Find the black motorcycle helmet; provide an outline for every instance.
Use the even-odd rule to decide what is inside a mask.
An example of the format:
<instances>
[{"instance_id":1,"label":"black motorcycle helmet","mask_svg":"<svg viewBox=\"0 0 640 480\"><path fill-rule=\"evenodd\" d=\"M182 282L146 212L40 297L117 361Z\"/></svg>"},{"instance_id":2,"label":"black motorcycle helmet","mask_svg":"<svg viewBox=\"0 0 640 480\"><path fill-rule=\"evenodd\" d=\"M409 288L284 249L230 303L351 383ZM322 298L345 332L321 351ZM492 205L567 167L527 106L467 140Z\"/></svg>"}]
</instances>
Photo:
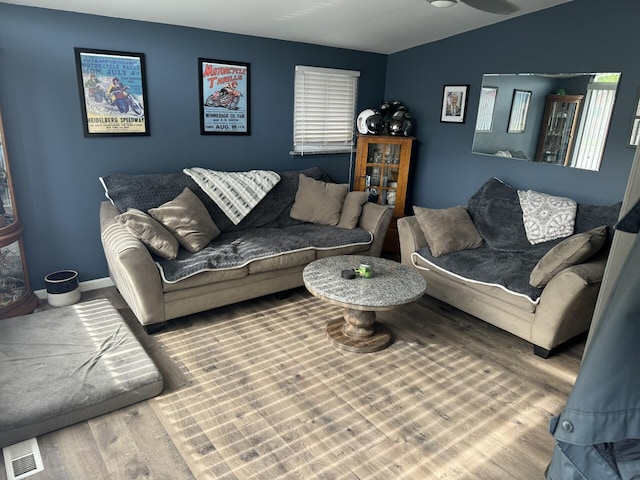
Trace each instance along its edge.
<instances>
[{"instance_id":1,"label":"black motorcycle helmet","mask_svg":"<svg viewBox=\"0 0 640 480\"><path fill-rule=\"evenodd\" d=\"M369 133L374 134L378 134L382 131L384 124L382 116L377 111L374 114L367 117L366 120L366 126Z\"/></svg>"},{"instance_id":2,"label":"black motorcycle helmet","mask_svg":"<svg viewBox=\"0 0 640 480\"><path fill-rule=\"evenodd\" d=\"M412 127L411 116L405 111L400 111L393 115L391 119L388 123L388 131L390 135L405 136L409 136L410 131Z\"/></svg>"}]
</instances>

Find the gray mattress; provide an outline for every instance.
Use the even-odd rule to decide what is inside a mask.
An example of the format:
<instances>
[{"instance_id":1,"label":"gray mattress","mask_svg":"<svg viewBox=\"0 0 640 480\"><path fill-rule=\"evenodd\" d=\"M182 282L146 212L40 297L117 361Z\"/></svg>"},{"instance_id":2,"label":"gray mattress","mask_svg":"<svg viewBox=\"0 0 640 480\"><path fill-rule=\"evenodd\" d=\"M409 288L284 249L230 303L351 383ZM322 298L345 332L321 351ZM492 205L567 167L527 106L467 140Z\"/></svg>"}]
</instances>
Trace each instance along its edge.
<instances>
[{"instance_id":1,"label":"gray mattress","mask_svg":"<svg viewBox=\"0 0 640 480\"><path fill-rule=\"evenodd\" d=\"M86 420L152 397L163 390L163 377L115 308L106 300L97 300L0 321L0 448Z\"/></svg>"}]
</instances>

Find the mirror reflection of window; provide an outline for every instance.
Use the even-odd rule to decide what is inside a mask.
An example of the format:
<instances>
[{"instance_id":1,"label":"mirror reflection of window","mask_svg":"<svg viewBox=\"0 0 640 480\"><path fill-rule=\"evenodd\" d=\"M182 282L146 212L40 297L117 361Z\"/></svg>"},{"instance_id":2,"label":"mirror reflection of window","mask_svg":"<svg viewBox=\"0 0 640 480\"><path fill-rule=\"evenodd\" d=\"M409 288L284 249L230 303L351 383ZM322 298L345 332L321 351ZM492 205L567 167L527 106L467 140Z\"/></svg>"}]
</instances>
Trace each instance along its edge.
<instances>
[{"instance_id":1,"label":"mirror reflection of window","mask_svg":"<svg viewBox=\"0 0 640 480\"><path fill-rule=\"evenodd\" d=\"M637 97L636 106L632 120L631 129L628 146L634 148L640 145L640 88Z\"/></svg>"},{"instance_id":2,"label":"mirror reflection of window","mask_svg":"<svg viewBox=\"0 0 640 480\"><path fill-rule=\"evenodd\" d=\"M476 131L485 132L490 132L492 129L495 104L497 96L498 88L489 86L481 88L480 100L476 125Z\"/></svg>"},{"instance_id":3,"label":"mirror reflection of window","mask_svg":"<svg viewBox=\"0 0 640 480\"><path fill-rule=\"evenodd\" d=\"M526 126L526 121L531 95L531 91L514 90L511 110L508 129L508 133L524 133Z\"/></svg>"},{"instance_id":4,"label":"mirror reflection of window","mask_svg":"<svg viewBox=\"0 0 640 480\"><path fill-rule=\"evenodd\" d=\"M577 134L570 166L590 170L599 170L601 159L603 154L609 126L615 102L617 88L621 73L608 73L606 74L595 74L588 86Z\"/></svg>"}]
</instances>

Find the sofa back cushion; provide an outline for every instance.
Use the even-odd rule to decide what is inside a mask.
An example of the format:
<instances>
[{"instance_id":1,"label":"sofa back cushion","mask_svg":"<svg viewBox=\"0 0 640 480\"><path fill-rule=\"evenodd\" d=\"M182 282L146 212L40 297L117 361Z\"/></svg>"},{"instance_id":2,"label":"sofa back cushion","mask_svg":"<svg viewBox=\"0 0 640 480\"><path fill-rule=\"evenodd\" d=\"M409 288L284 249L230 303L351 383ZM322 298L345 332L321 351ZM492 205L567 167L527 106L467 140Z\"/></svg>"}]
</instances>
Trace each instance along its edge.
<instances>
[{"instance_id":1,"label":"sofa back cushion","mask_svg":"<svg viewBox=\"0 0 640 480\"><path fill-rule=\"evenodd\" d=\"M185 188L176 198L158 207L149 210L149 214L169 230L183 247L190 252L197 252L203 249L212 240L221 233L212 220L206 208L199 199L189 188Z\"/></svg>"},{"instance_id":2,"label":"sofa back cushion","mask_svg":"<svg viewBox=\"0 0 640 480\"><path fill-rule=\"evenodd\" d=\"M147 214L137 209L129 209L128 211L116 216L116 220L124 225L129 231L133 235L144 243L150 251L157 255L170 260L175 259L178 253L179 245L178 241L174 235L159 222Z\"/></svg>"},{"instance_id":3,"label":"sofa back cushion","mask_svg":"<svg viewBox=\"0 0 640 480\"><path fill-rule=\"evenodd\" d=\"M538 287L544 287L556 275L567 267L585 262L594 256L604 246L607 236L607 225L602 225L586 232L577 233L565 239L551 249L541 258L532 271L530 275L530 285Z\"/></svg>"},{"instance_id":4,"label":"sofa back cushion","mask_svg":"<svg viewBox=\"0 0 640 480\"><path fill-rule=\"evenodd\" d=\"M582 233L602 225L607 225L609 237L611 237L613 232L613 227L616 223L620 214L622 201L611 205L592 205L579 203L577 209L575 224L575 233Z\"/></svg>"},{"instance_id":5,"label":"sofa back cushion","mask_svg":"<svg viewBox=\"0 0 640 480\"><path fill-rule=\"evenodd\" d=\"M431 254L435 257L462 250L478 248L483 244L483 240L478 232L465 208L460 206L444 209L431 209L413 206L414 213L429 246Z\"/></svg>"},{"instance_id":6,"label":"sofa back cushion","mask_svg":"<svg viewBox=\"0 0 640 480\"><path fill-rule=\"evenodd\" d=\"M337 226L338 228L352 229L357 227L362 212L363 206L368 200L369 195L368 192L352 191L346 195L340 216L340 220Z\"/></svg>"},{"instance_id":7,"label":"sofa back cushion","mask_svg":"<svg viewBox=\"0 0 640 480\"><path fill-rule=\"evenodd\" d=\"M290 216L295 219L307 222L323 225L329 225L336 226L339 222L343 204L348 191L348 185L319 181L301 174L299 176L299 186L295 197L295 201L290 211Z\"/></svg>"},{"instance_id":8,"label":"sofa back cushion","mask_svg":"<svg viewBox=\"0 0 640 480\"><path fill-rule=\"evenodd\" d=\"M522 252L528 250L531 246L526 234L523 221L523 214L516 189L496 178L492 178L483 184L477 192L469 199L467 208L473 222L488 248L499 251L510 252Z\"/></svg>"},{"instance_id":9,"label":"sofa back cushion","mask_svg":"<svg viewBox=\"0 0 640 480\"><path fill-rule=\"evenodd\" d=\"M214 222L221 232L236 231L265 226L274 226L278 227L302 223L289 217L289 213L298 188L298 177L300 173L317 180L331 181L330 177L318 167L312 167L304 170L282 172L280 181L238 225L234 224L215 203L195 182L192 178L181 172L158 174L114 174L100 177L106 196L121 212L126 212L130 207L146 212L176 198L185 188L189 188L202 201Z\"/></svg>"}]
</instances>

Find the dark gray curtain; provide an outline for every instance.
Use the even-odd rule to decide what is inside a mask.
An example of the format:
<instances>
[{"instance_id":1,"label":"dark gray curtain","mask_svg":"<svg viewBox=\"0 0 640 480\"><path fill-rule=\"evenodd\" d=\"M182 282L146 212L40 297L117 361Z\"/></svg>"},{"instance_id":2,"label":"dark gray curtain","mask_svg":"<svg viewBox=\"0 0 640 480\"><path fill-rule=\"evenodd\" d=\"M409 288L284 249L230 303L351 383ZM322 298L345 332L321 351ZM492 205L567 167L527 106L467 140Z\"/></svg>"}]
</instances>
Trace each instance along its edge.
<instances>
[{"instance_id":1,"label":"dark gray curtain","mask_svg":"<svg viewBox=\"0 0 640 480\"><path fill-rule=\"evenodd\" d=\"M602 312L602 318L594 330L573 389L561 414L551 420L550 431L557 442L547 473L547 480L640 480L640 234L640 201L616 224L616 229L637 234L635 241Z\"/></svg>"}]
</instances>

